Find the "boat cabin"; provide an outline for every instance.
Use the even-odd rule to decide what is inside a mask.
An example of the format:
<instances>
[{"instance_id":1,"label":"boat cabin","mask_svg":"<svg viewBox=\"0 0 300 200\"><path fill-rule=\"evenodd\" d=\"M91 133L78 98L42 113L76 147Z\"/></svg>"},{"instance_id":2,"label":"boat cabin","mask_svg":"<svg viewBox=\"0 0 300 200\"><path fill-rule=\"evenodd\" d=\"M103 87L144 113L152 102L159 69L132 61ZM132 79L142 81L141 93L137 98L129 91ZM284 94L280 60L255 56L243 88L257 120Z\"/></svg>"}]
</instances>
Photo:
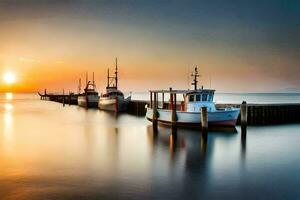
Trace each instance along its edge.
<instances>
[{"instance_id":1,"label":"boat cabin","mask_svg":"<svg viewBox=\"0 0 300 200\"><path fill-rule=\"evenodd\" d=\"M208 112L212 112L216 110L215 105L213 102L214 94L215 90L202 89L194 90L175 90L169 89L171 90L151 90L150 93L150 106L152 109L155 105L158 109L168 109L170 110L175 109L179 111L192 112L200 112L201 107L207 107L208 111ZM177 95L183 95L183 101L177 101ZM169 94L170 96L168 102L165 102L165 94ZM160 99L161 101L158 100Z\"/></svg>"},{"instance_id":2,"label":"boat cabin","mask_svg":"<svg viewBox=\"0 0 300 200\"><path fill-rule=\"evenodd\" d=\"M162 95L162 105L160 108L165 109L167 109L167 105L166 107L164 101L165 100L164 96L166 93L170 95L169 104L168 103L170 111L175 109L175 110L187 112L200 112L202 106L203 107L207 107L208 112L212 112L216 110L215 105L213 102L213 99L215 90L209 89L203 89L203 85L199 90L197 86L198 82L197 78L200 76L198 72L198 67L196 66L192 75L192 77L194 77L192 84L195 88L192 90L172 90L172 88L169 89L171 90L154 90L150 91L150 108L156 107L156 110L158 107L159 109L158 102L158 94L161 93ZM178 106L177 97L178 93L179 94L183 95L183 101L181 101Z\"/></svg>"},{"instance_id":3,"label":"boat cabin","mask_svg":"<svg viewBox=\"0 0 300 200\"><path fill-rule=\"evenodd\" d=\"M190 112L199 112L202 106L203 107L207 107L208 111L210 112L215 111L215 106L213 102L213 99L215 90L207 90L199 89L201 90L197 90L189 92L185 94L184 93L184 97L185 111Z\"/></svg>"},{"instance_id":4,"label":"boat cabin","mask_svg":"<svg viewBox=\"0 0 300 200\"><path fill-rule=\"evenodd\" d=\"M98 92L96 90L96 86L93 80L93 83L92 83L89 81L88 80L85 90L84 88L84 93L87 94L91 94L98 95Z\"/></svg>"},{"instance_id":5,"label":"boat cabin","mask_svg":"<svg viewBox=\"0 0 300 200\"><path fill-rule=\"evenodd\" d=\"M114 88L108 88L107 91L107 93L103 94L102 97L113 97L117 96L124 97L124 95L121 91Z\"/></svg>"}]
</instances>

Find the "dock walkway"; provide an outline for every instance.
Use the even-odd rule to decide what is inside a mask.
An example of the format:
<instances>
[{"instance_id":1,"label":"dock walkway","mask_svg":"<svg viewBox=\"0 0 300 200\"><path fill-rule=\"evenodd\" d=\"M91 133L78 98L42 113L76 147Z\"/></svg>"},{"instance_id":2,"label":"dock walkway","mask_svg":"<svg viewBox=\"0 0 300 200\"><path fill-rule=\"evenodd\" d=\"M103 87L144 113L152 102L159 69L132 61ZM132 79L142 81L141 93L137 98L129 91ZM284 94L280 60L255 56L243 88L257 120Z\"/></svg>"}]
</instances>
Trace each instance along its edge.
<instances>
[{"instance_id":1,"label":"dock walkway","mask_svg":"<svg viewBox=\"0 0 300 200\"><path fill-rule=\"evenodd\" d=\"M292 104L247 104L247 125L268 125L283 124L296 123L300 123L300 103ZM41 100L48 100L57 102L65 104L77 105L77 99L78 95L72 93L68 94L47 94L46 91L44 95L39 93ZM133 100L129 102L127 113L139 116L145 116L146 112L146 105L150 106L149 105L149 101ZM240 107L240 104L216 104L216 108L223 108L231 106L236 107ZM164 103L163 107L168 109L168 103ZM241 117L239 116L237 123L239 125L241 122ZM179 111L181 105L177 105Z\"/></svg>"}]
</instances>

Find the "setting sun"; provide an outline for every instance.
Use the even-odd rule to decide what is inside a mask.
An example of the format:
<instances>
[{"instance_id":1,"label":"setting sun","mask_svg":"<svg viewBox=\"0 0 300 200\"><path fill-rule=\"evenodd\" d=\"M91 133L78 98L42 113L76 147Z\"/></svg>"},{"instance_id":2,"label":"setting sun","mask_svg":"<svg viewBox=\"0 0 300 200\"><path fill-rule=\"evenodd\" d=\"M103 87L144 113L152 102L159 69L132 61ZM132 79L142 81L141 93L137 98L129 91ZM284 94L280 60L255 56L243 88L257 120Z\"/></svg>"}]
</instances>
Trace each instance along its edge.
<instances>
[{"instance_id":1,"label":"setting sun","mask_svg":"<svg viewBox=\"0 0 300 200\"><path fill-rule=\"evenodd\" d=\"M4 72L3 79L6 84L11 84L15 83L16 79L15 74L11 72L6 72L5 74Z\"/></svg>"}]
</instances>

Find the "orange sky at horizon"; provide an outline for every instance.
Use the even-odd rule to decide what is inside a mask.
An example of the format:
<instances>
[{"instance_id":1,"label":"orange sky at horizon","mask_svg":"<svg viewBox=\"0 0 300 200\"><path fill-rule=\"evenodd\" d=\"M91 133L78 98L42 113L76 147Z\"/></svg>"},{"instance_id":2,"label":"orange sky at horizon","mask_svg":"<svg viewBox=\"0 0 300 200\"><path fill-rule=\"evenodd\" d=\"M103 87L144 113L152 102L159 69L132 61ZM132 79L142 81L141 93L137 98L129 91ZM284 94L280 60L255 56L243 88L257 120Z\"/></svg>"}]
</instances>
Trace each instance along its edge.
<instances>
[{"instance_id":1,"label":"orange sky at horizon","mask_svg":"<svg viewBox=\"0 0 300 200\"><path fill-rule=\"evenodd\" d=\"M45 61L33 58L20 57L10 58L4 65L5 67L1 69L2 74L6 71L11 71L15 73L17 78L16 83L9 85L2 82L0 85L0 91L5 92L9 91L16 92L30 92L43 91L46 87L48 91L59 92L63 90L77 92L78 84L78 79L81 78L83 84L85 81L85 72L89 71L89 79L92 79L92 72L95 72L95 79L99 92L104 92L106 84L107 68L109 65L111 74L114 69L114 62L115 58L111 57L105 61L103 60L91 59L88 65L82 62L74 63L63 60L55 62ZM127 92L132 91L147 91L150 89L158 89L171 87L180 89L187 89L191 80L190 76L195 64L186 64L184 67L185 62L178 62L173 65L165 60L160 61L136 59L134 58L119 58L119 85L121 89ZM242 64L242 61L232 58L231 62L227 57L227 63L219 63L213 58L206 57L206 60L201 59L201 64L198 64L201 75L200 80L200 84L208 88L211 86L215 89L226 92L264 92L264 89L268 89L268 85L266 84L259 88L250 88L246 85L238 84L242 82L246 83L257 82L264 79L263 83L267 83L267 80L263 73L249 76L249 74L253 73L249 67L242 68L229 66L233 63L237 65ZM272 81L270 86L274 87L274 81Z\"/></svg>"},{"instance_id":2,"label":"orange sky at horizon","mask_svg":"<svg viewBox=\"0 0 300 200\"><path fill-rule=\"evenodd\" d=\"M56 5L48 1L42 2L32 0L28 4L18 0L14 2L6 2L0 9L0 78L5 72L10 71L16 74L16 83L9 85L5 84L1 77L0 84L0 92L34 92L47 90L53 92L70 91L77 92L79 77L84 82L86 71L91 75L94 71L98 91L103 93L106 85L107 67L112 73L115 63L115 56L119 61L119 87L125 92L144 92L150 89L165 89L171 87L175 89L188 89L190 80L190 76L195 65L199 65L200 79L200 84L207 88L211 87L220 92L300 92L298 75L300 71L297 51L297 30L291 20L285 32L280 32L282 26L287 24L282 13L287 11L282 9L275 4L268 14L256 4L251 5L251 9L240 2L239 9L229 4L217 5L195 1L192 5L182 5L180 1L173 4L153 2L101 2L90 0L83 2L55 1ZM298 13L288 9L288 17ZM275 16L278 23L272 23ZM254 10L258 15L253 15ZM215 13L207 12L211 10Z\"/></svg>"}]
</instances>

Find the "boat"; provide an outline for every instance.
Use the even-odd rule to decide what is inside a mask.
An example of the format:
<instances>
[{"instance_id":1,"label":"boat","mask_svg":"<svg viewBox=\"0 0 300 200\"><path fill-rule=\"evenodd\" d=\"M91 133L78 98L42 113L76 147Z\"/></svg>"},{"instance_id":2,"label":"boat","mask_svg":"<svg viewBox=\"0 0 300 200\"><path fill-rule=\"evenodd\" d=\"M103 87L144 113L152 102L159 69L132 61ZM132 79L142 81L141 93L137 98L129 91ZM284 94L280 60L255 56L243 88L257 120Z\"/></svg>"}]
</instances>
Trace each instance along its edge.
<instances>
[{"instance_id":1,"label":"boat","mask_svg":"<svg viewBox=\"0 0 300 200\"><path fill-rule=\"evenodd\" d=\"M78 95L72 92L68 94L70 95L69 96L68 103L72 105L78 105Z\"/></svg>"},{"instance_id":2,"label":"boat","mask_svg":"<svg viewBox=\"0 0 300 200\"><path fill-rule=\"evenodd\" d=\"M239 108L232 107L220 108L216 108L215 104L213 101L215 90L211 89L204 89L203 86L199 89L197 87L198 82L197 78L199 77L198 69L197 65L193 74L192 75L194 78L192 84L194 86L193 90L172 90L172 87L168 90L150 90L150 105L151 106L147 107L146 117L149 121L153 121L153 117L159 123L167 125L172 125L175 120L176 126L199 127L201 124L201 107L206 107L208 116L208 126L235 126L240 112ZM169 93L170 97L169 103L164 103L164 95ZM177 100L177 95L183 95L183 100L178 104ZM161 105L159 108L158 94L162 94L162 100ZM171 115L175 112L175 117ZM156 113L153 111L156 110Z\"/></svg>"},{"instance_id":3,"label":"boat","mask_svg":"<svg viewBox=\"0 0 300 200\"><path fill-rule=\"evenodd\" d=\"M116 57L116 61L115 70L114 76L110 76L109 70L108 68L107 81L106 93L101 95L99 101L99 109L109 111L113 111L117 113L120 112L125 111L129 102L131 99L131 95L125 99L124 94L119 90L118 89L118 62Z\"/></svg>"},{"instance_id":4,"label":"boat","mask_svg":"<svg viewBox=\"0 0 300 200\"><path fill-rule=\"evenodd\" d=\"M78 101L78 105L82 107L89 108L96 108L98 107L99 97L98 93L96 89L96 85L94 79L94 72L93 74L93 81L88 81L88 75L86 75L86 86L83 93L81 93L81 88L80 90L81 84L81 80L79 80L79 88Z\"/></svg>"}]
</instances>

